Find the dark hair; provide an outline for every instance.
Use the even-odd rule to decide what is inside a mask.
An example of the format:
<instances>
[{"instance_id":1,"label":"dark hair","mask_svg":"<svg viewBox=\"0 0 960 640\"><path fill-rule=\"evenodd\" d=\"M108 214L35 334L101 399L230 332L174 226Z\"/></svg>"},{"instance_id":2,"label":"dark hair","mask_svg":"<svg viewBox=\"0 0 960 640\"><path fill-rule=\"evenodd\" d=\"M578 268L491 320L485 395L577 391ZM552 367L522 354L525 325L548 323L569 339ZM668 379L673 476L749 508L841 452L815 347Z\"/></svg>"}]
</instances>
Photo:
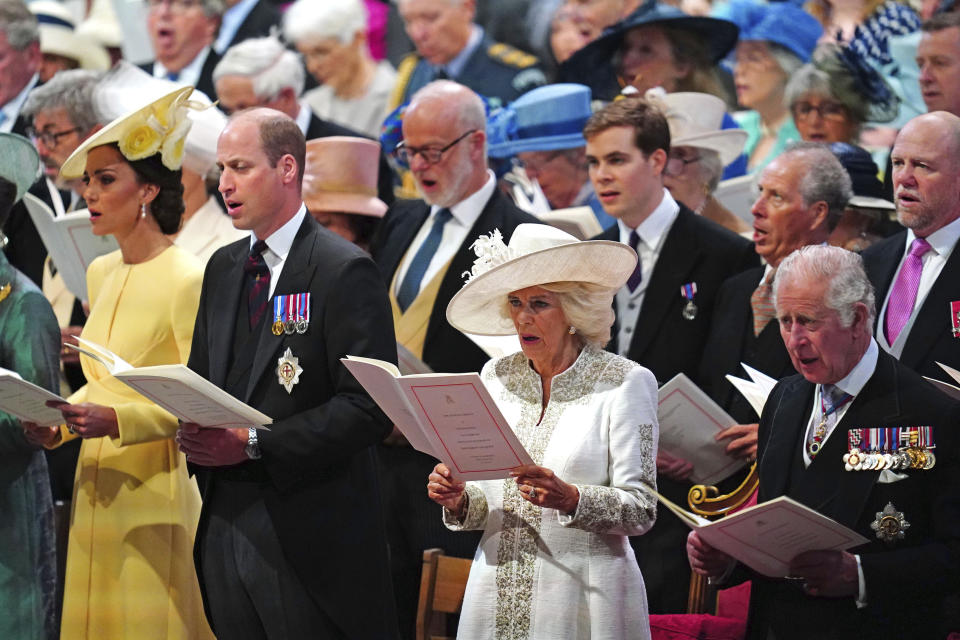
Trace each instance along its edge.
<instances>
[{"instance_id":1,"label":"dark hair","mask_svg":"<svg viewBox=\"0 0 960 640\"><path fill-rule=\"evenodd\" d=\"M261 145L271 167L276 167L280 159L285 155L292 155L298 166L298 185L301 187L305 168L305 158L306 152L304 135L295 121L284 115L279 113L275 116L268 116L259 118L259 129Z\"/></svg>"},{"instance_id":2,"label":"dark hair","mask_svg":"<svg viewBox=\"0 0 960 640\"><path fill-rule=\"evenodd\" d=\"M921 28L923 32L936 32L954 27L960 27L960 13L950 11L936 14L927 20L923 22Z\"/></svg>"},{"instance_id":3,"label":"dark hair","mask_svg":"<svg viewBox=\"0 0 960 640\"><path fill-rule=\"evenodd\" d=\"M670 43L673 57L678 64L684 64L689 66L689 73L677 82L676 92L694 92L707 93L721 98L728 104L733 104L731 95L724 87L716 67L711 60L708 42L700 35L687 29L665 26L660 26Z\"/></svg>"},{"instance_id":4,"label":"dark hair","mask_svg":"<svg viewBox=\"0 0 960 640\"><path fill-rule=\"evenodd\" d=\"M5 178L0 177L0 227L5 225L8 216L16 201L17 193L17 188L15 184Z\"/></svg>"},{"instance_id":5,"label":"dark hair","mask_svg":"<svg viewBox=\"0 0 960 640\"><path fill-rule=\"evenodd\" d=\"M669 129L665 116L656 106L641 98L628 97L617 100L593 114L588 120L583 132L584 137L588 139L610 128L621 126L633 127L635 132L635 145L646 157L658 149L663 149L665 153L669 153L671 143Z\"/></svg>"},{"instance_id":6,"label":"dark hair","mask_svg":"<svg viewBox=\"0 0 960 640\"><path fill-rule=\"evenodd\" d=\"M134 161L124 159L133 170L139 183L156 185L159 189L157 196L150 204L149 208L151 213L156 220L162 232L167 235L177 233L180 227L182 215L184 211L182 176L181 170L172 171L162 164L161 155L157 153L147 158ZM119 150L119 146L114 142L111 146Z\"/></svg>"}]
</instances>

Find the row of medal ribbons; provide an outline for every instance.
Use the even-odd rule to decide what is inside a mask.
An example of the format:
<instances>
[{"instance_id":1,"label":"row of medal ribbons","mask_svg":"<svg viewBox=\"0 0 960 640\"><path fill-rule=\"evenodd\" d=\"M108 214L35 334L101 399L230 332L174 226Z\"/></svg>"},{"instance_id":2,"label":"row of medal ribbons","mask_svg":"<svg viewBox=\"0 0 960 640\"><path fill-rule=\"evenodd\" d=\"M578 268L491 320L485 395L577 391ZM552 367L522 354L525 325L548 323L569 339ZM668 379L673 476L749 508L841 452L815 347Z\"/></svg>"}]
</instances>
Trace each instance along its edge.
<instances>
[{"instance_id":1,"label":"row of medal ribbons","mask_svg":"<svg viewBox=\"0 0 960 640\"><path fill-rule=\"evenodd\" d=\"M848 431L848 451L843 457L844 467L846 471L915 470L931 470L936 463L933 429L930 425L929 426L897 427L852 429Z\"/></svg>"}]
</instances>

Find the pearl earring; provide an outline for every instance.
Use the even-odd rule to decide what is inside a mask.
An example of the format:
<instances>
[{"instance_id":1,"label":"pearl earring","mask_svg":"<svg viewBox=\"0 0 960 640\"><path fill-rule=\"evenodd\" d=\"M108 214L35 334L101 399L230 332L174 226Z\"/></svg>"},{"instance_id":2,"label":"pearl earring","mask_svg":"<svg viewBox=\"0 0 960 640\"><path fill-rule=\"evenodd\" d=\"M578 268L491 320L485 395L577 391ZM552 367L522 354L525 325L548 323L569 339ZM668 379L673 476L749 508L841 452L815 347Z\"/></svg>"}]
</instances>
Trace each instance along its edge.
<instances>
[{"instance_id":1,"label":"pearl earring","mask_svg":"<svg viewBox=\"0 0 960 640\"><path fill-rule=\"evenodd\" d=\"M147 208L146 203L142 203L141 206L141 218L146 218L147 216Z\"/></svg>"},{"instance_id":2,"label":"pearl earring","mask_svg":"<svg viewBox=\"0 0 960 640\"><path fill-rule=\"evenodd\" d=\"M568 332L571 336L572 335L576 334L577 330L573 325L571 325L568 330Z\"/></svg>"}]
</instances>

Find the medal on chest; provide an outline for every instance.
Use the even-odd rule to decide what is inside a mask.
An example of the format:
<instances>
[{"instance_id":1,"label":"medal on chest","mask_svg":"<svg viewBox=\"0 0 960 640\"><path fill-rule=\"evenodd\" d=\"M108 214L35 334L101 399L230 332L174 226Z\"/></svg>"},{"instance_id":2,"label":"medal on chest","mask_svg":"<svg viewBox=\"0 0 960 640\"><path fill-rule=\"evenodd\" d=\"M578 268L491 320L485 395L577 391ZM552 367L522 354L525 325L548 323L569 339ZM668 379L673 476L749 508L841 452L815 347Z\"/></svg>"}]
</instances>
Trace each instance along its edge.
<instances>
[{"instance_id":1,"label":"medal on chest","mask_svg":"<svg viewBox=\"0 0 960 640\"><path fill-rule=\"evenodd\" d=\"M284 353L278 360L278 365L276 370L279 384L284 387L290 395L294 386L299 383L300 374L304 371L299 364L299 358L293 355L291 348L288 347Z\"/></svg>"},{"instance_id":2,"label":"medal on chest","mask_svg":"<svg viewBox=\"0 0 960 640\"><path fill-rule=\"evenodd\" d=\"M682 312L682 317L686 320L690 321L695 319L698 311L698 308L694 301L694 298L697 292L697 286L695 282L685 284L681 286L681 295L688 300Z\"/></svg>"}]
</instances>

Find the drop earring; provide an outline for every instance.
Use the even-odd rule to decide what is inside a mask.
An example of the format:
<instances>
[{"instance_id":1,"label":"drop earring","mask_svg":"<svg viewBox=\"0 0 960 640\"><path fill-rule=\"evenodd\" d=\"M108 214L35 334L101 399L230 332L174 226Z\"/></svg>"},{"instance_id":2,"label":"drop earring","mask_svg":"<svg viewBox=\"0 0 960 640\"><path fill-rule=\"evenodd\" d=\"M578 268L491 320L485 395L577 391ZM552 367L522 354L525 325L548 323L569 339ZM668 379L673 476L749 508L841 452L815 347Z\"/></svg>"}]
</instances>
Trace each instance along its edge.
<instances>
[{"instance_id":1,"label":"drop earring","mask_svg":"<svg viewBox=\"0 0 960 640\"><path fill-rule=\"evenodd\" d=\"M568 330L568 334L572 335L576 334L577 330L576 329L573 325L571 325Z\"/></svg>"},{"instance_id":2,"label":"drop earring","mask_svg":"<svg viewBox=\"0 0 960 640\"><path fill-rule=\"evenodd\" d=\"M141 206L141 215L140 217L145 219L147 216L147 208L146 203L142 203Z\"/></svg>"}]
</instances>

